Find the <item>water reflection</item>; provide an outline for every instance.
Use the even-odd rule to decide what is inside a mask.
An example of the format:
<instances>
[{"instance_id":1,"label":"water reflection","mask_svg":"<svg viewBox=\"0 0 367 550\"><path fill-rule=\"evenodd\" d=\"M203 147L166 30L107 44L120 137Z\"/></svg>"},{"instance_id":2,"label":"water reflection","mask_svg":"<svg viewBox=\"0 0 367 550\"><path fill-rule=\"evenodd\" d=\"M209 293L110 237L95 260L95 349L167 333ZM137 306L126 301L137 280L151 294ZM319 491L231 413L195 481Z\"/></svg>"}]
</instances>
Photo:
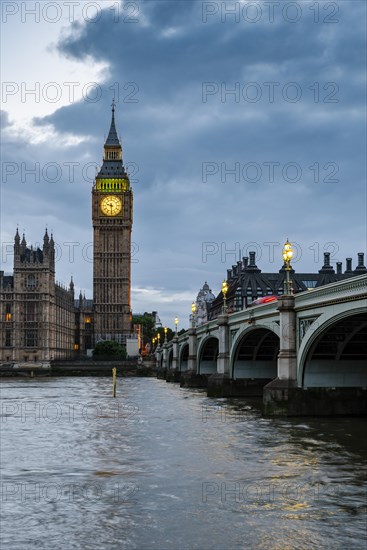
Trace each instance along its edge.
<instances>
[{"instance_id":1,"label":"water reflection","mask_svg":"<svg viewBox=\"0 0 367 550\"><path fill-rule=\"evenodd\" d=\"M111 399L111 381L107 379L76 379L9 380L2 383L2 548L13 550L32 548L174 550L226 550L245 549L365 548L366 503L365 442L362 419L263 419L256 401L209 399L203 392L184 389L155 379L125 379L118 382L118 399Z\"/></svg>"}]
</instances>

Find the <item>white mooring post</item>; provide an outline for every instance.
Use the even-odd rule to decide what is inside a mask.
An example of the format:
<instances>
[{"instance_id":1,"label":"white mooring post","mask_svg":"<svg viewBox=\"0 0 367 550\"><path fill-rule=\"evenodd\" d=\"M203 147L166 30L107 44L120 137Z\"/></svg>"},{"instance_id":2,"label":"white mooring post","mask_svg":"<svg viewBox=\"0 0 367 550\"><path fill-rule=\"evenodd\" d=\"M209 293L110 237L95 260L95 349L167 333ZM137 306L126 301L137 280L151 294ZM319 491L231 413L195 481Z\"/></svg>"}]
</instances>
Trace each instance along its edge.
<instances>
[{"instance_id":1,"label":"white mooring post","mask_svg":"<svg viewBox=\"0 0 367 550\"><path fill-rule=\"evenodd\" d=\"M112 392L114 399L116 396L116 375L117 369L115 368L112 369L113 381L113 392Z\"/></svg>"}]
</instances>

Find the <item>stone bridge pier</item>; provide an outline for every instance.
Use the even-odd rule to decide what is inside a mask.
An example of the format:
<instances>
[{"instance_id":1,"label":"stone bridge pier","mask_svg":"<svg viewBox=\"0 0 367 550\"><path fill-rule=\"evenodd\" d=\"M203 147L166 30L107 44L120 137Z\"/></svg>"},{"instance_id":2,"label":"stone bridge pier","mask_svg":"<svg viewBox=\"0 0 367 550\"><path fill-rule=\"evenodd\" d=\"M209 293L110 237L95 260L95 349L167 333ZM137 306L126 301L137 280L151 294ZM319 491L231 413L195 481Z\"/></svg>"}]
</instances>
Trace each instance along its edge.
<instances>
[{"instance_id":1,"label":"stone bridge pier","mask_svg":"<svg viewBox=\"0 0 367 550\"><path fill-rule=\"evenodd\" d=\"M166 373L166 382L180 382L179 355L179 341L176 333L172 341L172 363L168 367Z\"/></svg>"},{"instance_id":2,"label":"stone bridge pier","mask_svg":"<svg viewBox=\"0 0 367 550\"><path fill-rule=\"evenodd\" d=\"M198 349L197 342L197 333L195 327L191 327L188 331L188 348L189 348L187 364L187 371L181 371L180 380L180 386L184 387L207 388L207 376L197 372L197 353Z\"/></svg>"},{"instance_id":3,"label":"stone bridge pier","mask_svg":"<svg viewBox=\"0 0 367 550\"><path fill-rule=\"evenodd\" d=\"M264 410L265 414L282 414L286 412L288 408L289 397L293 394L297 387L297 362L296 339L296 325L295 296L283 296L278 299L278 305L280 328L280 348L277 360L277 378L272 381L264 387L263 394Z\"/></svg>"}]
</instances>

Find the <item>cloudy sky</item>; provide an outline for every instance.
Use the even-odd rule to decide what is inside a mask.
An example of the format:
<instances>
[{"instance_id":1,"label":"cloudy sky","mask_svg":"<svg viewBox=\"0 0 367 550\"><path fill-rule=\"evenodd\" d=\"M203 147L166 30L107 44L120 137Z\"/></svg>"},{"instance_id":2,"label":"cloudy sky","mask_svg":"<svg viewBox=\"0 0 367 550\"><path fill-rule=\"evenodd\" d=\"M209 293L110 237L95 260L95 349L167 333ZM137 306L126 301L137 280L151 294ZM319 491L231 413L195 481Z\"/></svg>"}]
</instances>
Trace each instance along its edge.
<instances>
[{"instance_id":1,"label":"cloudy sky","mask_svg":"<svg viewBox=\"0 0 367 550\"><path fill-rule=\"evenodd\" d=\"M365 78L366 2L358 0L331 2L262 2L258 1L212 2L171 0L122 2L105 0L98 2L60 2L2 1L2 167L1 200L2 270L12 272L11 250L17 223L31 245L41 241L46 226L53 231L58 247L57 279L67 284L72 273L77 287L92 297L91 226L91 189L96 165L101 164L104 139L110 124L112 97L117 101L117 126L122 139L124 162L129 168L134 194L132 302L134 312L158 310L163 322L171 327L176 314L187 328L191 302L206 279L216 295L228 267L255 249L258 266L266 272L281 268L281 247L287 237L296 244L295 270L316 271L322 266L323 251L331 252L331 262L342 261L366 250Z\"/></svg>"}]
</instances>

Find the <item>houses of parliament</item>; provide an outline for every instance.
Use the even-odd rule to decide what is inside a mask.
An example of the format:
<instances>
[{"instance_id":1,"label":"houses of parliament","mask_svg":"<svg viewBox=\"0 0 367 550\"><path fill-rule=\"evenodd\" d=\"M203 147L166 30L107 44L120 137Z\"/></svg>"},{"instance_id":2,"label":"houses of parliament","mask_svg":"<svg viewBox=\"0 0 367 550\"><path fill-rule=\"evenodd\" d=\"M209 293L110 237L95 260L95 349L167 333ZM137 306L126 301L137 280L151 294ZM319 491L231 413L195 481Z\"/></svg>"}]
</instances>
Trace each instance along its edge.
<instances>
[{"instance_id":1,"label":"houses of parliament","mask_svg":"<svg viewBox=\"0 0 367 550\"><path fill-rule=\"evenodd\" d=\"M132 332L131 313L131 240L133 204L133 196L128 175L123 165L122 150L115 123L115 106L113 102L111 126L105 143L102 167L95 179L92 190L93 254L93 300L88 300L80 294L76 299L72 278L68 287L64 287L55 281L55 246L53 235L45 231L42 248L28 247L25 234L21 237L17 229L14 240L14 255L13 274L9 276L0 271L0 362L30 362L39 363L60 359L70 359L83 355L99 341L112 339L124 345Z\"/></svg>"},{"instance_id":2,"label":"houses of parliament","mask_svg":"<svg viewBox=\"0 0 367 550\"><path fill-rule=\"evenodd\" d=\"M10 362L22 363L26 362L37 363L76 358L87 355L88 350L92 350L97 342L105 340L114 340L124 345L133 341L131 305L131 235L133 219L133 196L128 175L123 164L122 149L115 125L115 106L113 102L111 126L104 146L103 162L92 188L93 259L93 300L75 296L73 279L66 288L55 281L55 246L53 235L45 231L42 248L28 246L25 235L21 237L16 229L14 241L14 263L12 276L0 271L0 364ZM227 303L231 312L249 307L258 297L283 293L286 272L284 266L276 273L262 273L255 261L255 252L250 252L250 258L244 258L228 270L225 278L228 284ZM342 264L338 261L336 272L330 262L330 253L324 253L324 264L317 273L291 273L295 292L300 292L367 272L363 253L359 253L357 267L353 270L351 257L346 259L346 270L342 273ZM215 298L206 282L196 300L199 321L203 323L215 318L221 311L223 300L221 293Z\"/></svg>"}]
</instances>

